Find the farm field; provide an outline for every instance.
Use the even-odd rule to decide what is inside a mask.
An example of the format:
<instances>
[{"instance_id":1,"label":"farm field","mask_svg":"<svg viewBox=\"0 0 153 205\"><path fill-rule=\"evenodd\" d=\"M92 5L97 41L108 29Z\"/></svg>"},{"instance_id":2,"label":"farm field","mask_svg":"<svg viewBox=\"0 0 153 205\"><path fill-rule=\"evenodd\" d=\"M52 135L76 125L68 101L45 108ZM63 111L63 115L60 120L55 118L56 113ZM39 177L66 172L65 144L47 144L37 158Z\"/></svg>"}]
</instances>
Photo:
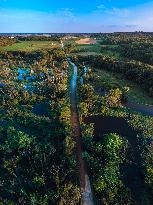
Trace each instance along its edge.
<instances>
[{"instance_id":1,"label":"farm field","mask_svg":"<svg viewBox=\"0 0 153 205\"><path fill-rule=\"evenodd\" d=\"M95 44L98 42L94 39L88 38L83 38L81 39L76 41L77 44L83 44L86 45Z\"/></svg>"},{"instance_id":2,"label":"farm field","mask_svg":"<svg viewBox=\"0 0 153 205\"><path fill-rule=\"evenodd\" d=\"M101 54L107 56L118 58L120 58L121 60L122 57L119 52L118 50L117 52L118 45L101 45L101 41L96 41L96 43L90 44L84 44L80 42L80 43L76 44L76 49L75 47L74 53L79 54L84 56L93 55L97 55Z\"/></svg>"},{"instance_id":3,"label":"farm field","mask_svg":"<svg viewBox=\"0 0 153 205\"><path fill-rule=\"evenodd\" d=\"M26 42L21 42L15 43L12 45L4 46L0 46L0 50L7 51L30 51L28 52L33 51L45 49L48 49L58 46L58 44L53 42L47 41L24 41Z\"/></svg>"}]
</instances>

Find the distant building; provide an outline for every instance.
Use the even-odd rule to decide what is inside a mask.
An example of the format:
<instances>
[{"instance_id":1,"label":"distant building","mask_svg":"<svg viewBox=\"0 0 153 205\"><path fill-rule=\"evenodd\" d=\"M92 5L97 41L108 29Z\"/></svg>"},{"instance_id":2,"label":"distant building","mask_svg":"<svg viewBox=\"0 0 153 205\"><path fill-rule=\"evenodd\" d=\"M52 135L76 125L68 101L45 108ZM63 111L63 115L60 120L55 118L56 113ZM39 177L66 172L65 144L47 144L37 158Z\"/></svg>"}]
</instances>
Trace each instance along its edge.
<instances>
[{"instance_id":1,"label":"distant building","mask_svg":"<svg viewBox=\"0 0 153 205\"><path fill-rule=\"evenodd\" d=\"M14 36L9 36L8 38L12 39L16 38Z\"/></svg>"}]
</instances>

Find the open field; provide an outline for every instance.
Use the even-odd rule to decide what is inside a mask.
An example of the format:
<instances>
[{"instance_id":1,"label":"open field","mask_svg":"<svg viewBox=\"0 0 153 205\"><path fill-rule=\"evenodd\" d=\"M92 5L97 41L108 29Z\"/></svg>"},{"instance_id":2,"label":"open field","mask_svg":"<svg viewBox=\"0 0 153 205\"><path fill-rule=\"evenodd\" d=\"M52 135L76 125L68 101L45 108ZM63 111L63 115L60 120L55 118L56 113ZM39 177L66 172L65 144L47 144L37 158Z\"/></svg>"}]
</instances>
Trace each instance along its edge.
<instances>
[{"instance_id":1,"label":"open field","mask_svg":"<svg viewBox=\"0 0 153 205\"><path fill-rule=\"evenodd\" d=\"M75 42L78 44L82 44L86 45L95 44L97 43L97 40L89 38L83 38Z\"/></svg>"},{"instance_id":2,"label":"open field","mask_svg":"<svg viewBox=\"0 0 153 205\"><path fill-rule=\"evenodd\" d=\"M22 42L16 43L10 46L3 46L5 47L1 46L0 49L0 50L9 51L34 51L44 49L48 49L54 47L58 46L57 45L57 43L48 41L24 41L26 42Z\"/></svg>"},{"instance_id":3,"label":"open field","mask_svg":"<svg viewBox=\"0 0 153 205\"><path fill-rule=\"evenodd\" d=\"M89 45L91 44L85 45L81 45L83 44L79 45L76 45L76 47L74 53L77 52L75 53L81 54L81 53L85 55L91 54L89 53L91 52L95 54L100 54L101 48L102 47L98 44L97 44Z\"/></svg>"},{"instance_id":4,"label":"open field","mask_svg":"<svg viewBox=\"0 0 153 205\"><path fill-rule=\"evenodd\" d=\"M103 55L118 58L116 59L122 58L119 52L118 52L114 49L117 49L118 46L116 45L102 45L98 42L94 44L77 44L74 53L76 52L78 54L83 56L92 55L99 55L99 54Z\"/></svg>"}]
</instances>

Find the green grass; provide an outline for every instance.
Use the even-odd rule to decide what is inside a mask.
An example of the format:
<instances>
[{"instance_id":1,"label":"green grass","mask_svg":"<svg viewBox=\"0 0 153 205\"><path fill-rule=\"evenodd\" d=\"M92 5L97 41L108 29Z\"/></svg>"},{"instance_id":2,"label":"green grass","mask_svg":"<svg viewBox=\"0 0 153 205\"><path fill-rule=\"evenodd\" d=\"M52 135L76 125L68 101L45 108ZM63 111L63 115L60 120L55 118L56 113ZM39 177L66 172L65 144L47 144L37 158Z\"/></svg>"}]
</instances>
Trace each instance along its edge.
<instances>
[{"instance_id":1,"label":"green grass","mask_svg":"<svg viewBox=\"0 0 153 205\"><path fill-rule=\"evenodd\" d=\"M111 51L113 50L106 50L108 51L105 50L101 52L101 54L106 56L113 57L117 59L121 59L119 52Z\"/></svg>"},{"instance_id":2,"label":"green grass","mask_svg":"<svg viewBox=\"0 0 153 205\"><path fill-rule=\"evenodd\" d=\"M79 51L82 52L91 52L100 53L101 48L100 44L87 45L83 45L79 44L81 45L76 45L76 51L79 52Z\"/></svg>"},{"instance_id":3,"label":"green grass","mask_svg":"<svg viewBox=\"0 0 153 205\"><path fill-rule=\"evenodd\" d=\"M65 40L63 41L64 45L73 44L75 44L75 41L77 40L71 39L67 40Z\"/></svg>"},{"instance_id":4,"label":"green grass","mask_svg":"<svg viewBox=\"0 0 153 205\"><path fill-rule=\"evenodd\" d=\"M104 55L117 58L118 60L120 58L120 54L121 53L117 52L118 45L101 45L101 54Z\"/></svg>"},{"instance_id":5,"label":"green grass","mask_svg":"<svg viewBox=\"0 0 153 205\"><path fill-rule=\"evenodd\" d=\"M107 56L114 57L118 59L121 58L120 55L120 53L119 52L115 52L117 51L113 49L115 49L119 46L115 45L107 45L106 44L107 48L106 50L105 45L100 45L98 42L97 44L89 45L76 45L76 50L75 48L76 54L78 54L83 56L90 55L99 55L99 54Z\"/></svg>"},{"instance_id":6,"label":"green grass","mask_svg":"<svg viewBox=\"0 0 153 205\"><path fill-rule=\"evenodd\" d=\"M147 93L140 87L136 84L130 81L125 79L123 75L109 72L104 70L96 70L96 74L99 75L99 81L98 79L95 86L98 88L103 87L109 88L107 89L114 88L120 87L118 88L128 87L130 88L129 92L127 94L129 100L133 102L147 104L153 105L153 98L149 97Z\"/></svg>"},{"instance_id":7,"label":"green grass","mask_svg":"<svg viewBox=\"0 0 153 205\"><path fill-rule=\"evenodd\" d=\"M0 47L0 50L7 51L34 51L44 49L48 49L53 47L57 45L57 43L48 41L24 41L26 42L22 42L16 43L10 46ZM54 43L54 45L51 44Z\"/></svg>"}]
</instances>

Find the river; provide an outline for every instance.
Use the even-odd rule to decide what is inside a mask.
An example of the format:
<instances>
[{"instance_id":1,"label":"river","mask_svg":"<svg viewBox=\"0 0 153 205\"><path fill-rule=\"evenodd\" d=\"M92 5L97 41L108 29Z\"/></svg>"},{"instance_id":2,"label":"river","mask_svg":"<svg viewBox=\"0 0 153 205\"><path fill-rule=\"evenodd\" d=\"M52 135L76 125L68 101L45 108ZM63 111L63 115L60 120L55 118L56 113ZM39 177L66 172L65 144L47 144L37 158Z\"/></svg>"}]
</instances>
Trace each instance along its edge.
<instances>
[{"instance_id":1,"label":"river","mask_svg":"<svg viewBox=\"0 0 153 205\"><path fill-rule=\"evenodd\" d=\"M85 205L93 205L93 197L91 189L90 181L87 172L84 160L83 161L82 153L83 149L82 148L82 139L80 127L79 116L77 106L77 66L73 63L70 60L69 62L73 67L73 73L71 78L70 87L70 92L71 110L71 121L73 132L73 136L75 140L76 144L76 150L77 164L79 176L80 185L81 189L81 194L82 204Z\"/></svg>"}]
</instances>

